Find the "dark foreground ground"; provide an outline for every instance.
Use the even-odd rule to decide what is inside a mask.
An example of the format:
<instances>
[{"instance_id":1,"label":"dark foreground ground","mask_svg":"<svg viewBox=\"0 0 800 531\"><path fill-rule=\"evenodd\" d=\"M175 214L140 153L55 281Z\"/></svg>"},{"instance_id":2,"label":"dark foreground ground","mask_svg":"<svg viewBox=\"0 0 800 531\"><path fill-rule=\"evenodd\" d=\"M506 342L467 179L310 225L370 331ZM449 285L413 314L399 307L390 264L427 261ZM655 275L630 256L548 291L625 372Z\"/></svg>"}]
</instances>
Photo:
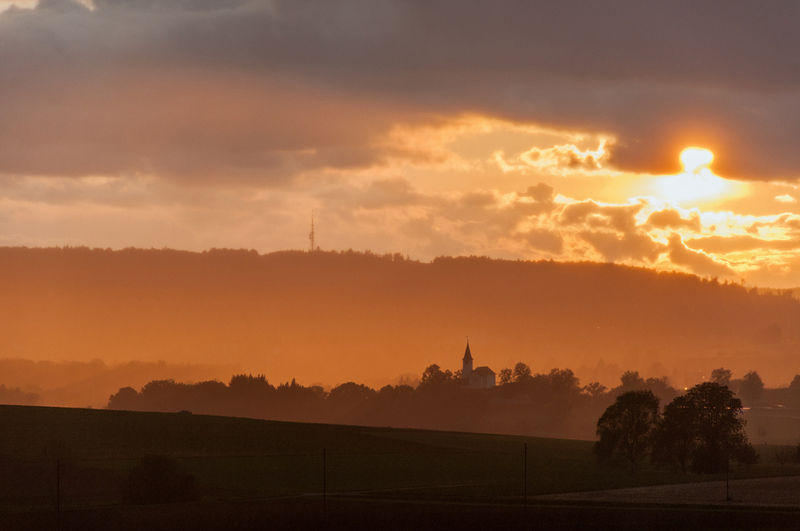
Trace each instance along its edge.
<instances>
[{"instance_id":1,"label":"dark foreground ground","mask_svg":"<svg viewBox=\"0 0 800 531\"><path fill-rule=\"evenodd\" d=\"M785 508L702 506L666 506L626 504L558 503L520 505L378 500L372 499L329 499L325 511L320 499L305 499L187 504L116 507L86 510L75 509L64 511L59 518L52 512L19 512L0 515L0 529L12 531L50 529L85 531L96 530L186 530L190 529L219 530L303 529L358 530L452 529L463 530L501 529L508 530L548 529L642 530L651 529L797 529L800 525L800 510Z\"/></svg>"},{"instance_id":2,"label":"dark foreground ground","mask_svg":"<svg viewBox=\"0 0 800 531\"><path fill-rule=\"evenodd\" d=\"M767 507L760 498L745 498L742 486L733 489L734 503L728 502L718 484L724 477L677 473L644 465L637 471L599 465L592 454L592 442L466 433L278 422L202 415L53 408L0 406L0 531L29 530L123 530L377 529L736 529L800 529L800 504ZM131 472L146 455L166 456L195 479L193 502L139 504L127 494ZM800 465L776 462L778 448L759 445L760 464L748 467L731 467L732 479L744 482L761 477L753 493L783 479L775 491L799 488ZM322 491L328 492L327 508L323 510Z\"/></svg>"},{"instance_id":3,"label":"dark foreground ground","mask_svg":"<svg viewBox=\"0 0 800 531\"><path fill-rule=\"evenodd\" d=\"M784 476L733 480L727 483L723 481L710 481L652 486L553 494L538 496L534 499L543 502L557 501L572 502L584 502L625 503L635 499L637 503L681 505L712 505L719 504L721 500L726 500L725 505L729 506L768 507L777 508L782 507L800 510L800 476Z\"/></svg>"}]
</instances>

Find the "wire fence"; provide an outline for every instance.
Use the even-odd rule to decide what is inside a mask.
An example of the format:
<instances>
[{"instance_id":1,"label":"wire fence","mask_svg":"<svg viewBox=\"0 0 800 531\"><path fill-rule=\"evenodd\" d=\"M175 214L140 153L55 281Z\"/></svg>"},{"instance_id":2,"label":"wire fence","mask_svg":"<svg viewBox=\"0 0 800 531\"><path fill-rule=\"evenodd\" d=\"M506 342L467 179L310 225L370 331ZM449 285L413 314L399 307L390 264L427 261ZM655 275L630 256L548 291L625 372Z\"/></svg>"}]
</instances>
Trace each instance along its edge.
<instances>
[{"instance_id":1,"label":"wire fence","mask_svg":"<svg viewBox=\"0 0 800 531\"><path fill-rule=\"evenodd\" d=\"M429 451L355 451L321 448L317 452L200 455L176 454L158 457L160 464L148 471L146 456L16 458L0 457L0 510L54 510L121 505L137 503L136 489L152 490L151 494L169 496L171 490L180 490L173 477L176 473L191 478L191 498L206 501L231 500L253 500L296 497L319 498L322 504L331 496L368 496L413 499L418 498L499 500L525 503L527 499L528 472L527 443L516 452L433 448Z\"/></svg>"},{"instance_id":2,"label":"wire fence","mask_svg":"<svg viewBox=\"0 0 800 531\"><path fill-rule=\"evenodd\" d=\"M529 454L527 442L515 441L496 449L416 445L412 448L371 450L342 446L305 451L214 453L172 453L155 456L138 455L70 456L67 452L47 457L12 457L0 455L0 514L28 512L51 515L58 529L62 513L107 508L114 511L132 509L140 505L188 501L209 505L274 500L300 500L325 513L332 497L337 501L370 498L375 502L402 501L479 502L483 504L517 505L524 507L540 493L571 492L660 483L727 479L728 473L707 478L645 468L633 474L626 469L600 467L576 455L568 456L569 443L560 442L558 455L534 444ZM797 474L800 470L792 465L775 469L764 463L759 471L740 466L731 469L731 479L778 474ZM727 489L718 501L731 498ZM710 484L708 488L716 493L717 486ZM192 480L184 485L181 478Z\"/></svg>"}]
</instances>

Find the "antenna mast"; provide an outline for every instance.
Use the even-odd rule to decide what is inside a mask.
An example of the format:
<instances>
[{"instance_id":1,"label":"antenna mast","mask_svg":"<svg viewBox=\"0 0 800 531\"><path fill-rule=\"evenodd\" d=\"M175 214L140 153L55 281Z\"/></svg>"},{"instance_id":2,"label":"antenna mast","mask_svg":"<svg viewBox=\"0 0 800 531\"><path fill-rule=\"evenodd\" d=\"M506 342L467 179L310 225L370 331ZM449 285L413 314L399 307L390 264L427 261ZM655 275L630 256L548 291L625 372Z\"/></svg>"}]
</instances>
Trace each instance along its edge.
<instances>
[{"instance_id":1,"label":"antenna mast","mask_svg":"<svg viewBox=\"0 0 800 531\"><path fill-rule=\"evenodd\" d=\"M316 250L315 233L314 217L314 213L312 209L311 224L311 230L309 234L310 246L310 251L313 252Z\"/></svg>"}]
</instances>

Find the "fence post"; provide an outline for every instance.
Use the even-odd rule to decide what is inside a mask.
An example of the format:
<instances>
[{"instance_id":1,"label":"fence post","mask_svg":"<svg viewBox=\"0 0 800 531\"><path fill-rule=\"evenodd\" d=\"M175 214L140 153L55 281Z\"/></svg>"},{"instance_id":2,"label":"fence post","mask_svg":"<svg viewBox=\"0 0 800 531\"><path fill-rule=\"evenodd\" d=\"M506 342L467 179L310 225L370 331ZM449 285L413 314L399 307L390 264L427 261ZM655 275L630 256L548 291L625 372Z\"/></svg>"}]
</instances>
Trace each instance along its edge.
<instances>
[{"instance_id":1,"label":"fence post","mask_svg":"<svg viewBox=\"0 0 800 531\"><path fill-rule=\"evenodd\" d=\"M61 474L60 459L56 459L56 529L59 531L61 530Z\"/></svg>"},{"instance_id":2,"label":"fence post","mask_svg":"<svg viewBox=\"0 0 800 531\"><path fill-rule=\"evenodd\" d=\"M730 493L729 488L730 462L730 459L727 455L726 458L726 501L731 501Z\"/></svg>"},{"instance_id":3,"label":"fence post","mask_svg":"<svg viewBox=\"0 0 800 531\"><path fill-rule=\"evenodd\" d=\"M527 446L527 442L525 442L523 446L523 500L524 506L527 506Z\"/></svg>"},{"instance_id":4,"label":"fence post","mask_svg":"<svg viewBox=\"0 0 800 531\"><path fill-rule=\"evenodd\" d=\"M326 448L323 448L322 453L322 481L323 509L323 513L326 514L327 510L327 453Z\"/></svg>"}]
</instances>

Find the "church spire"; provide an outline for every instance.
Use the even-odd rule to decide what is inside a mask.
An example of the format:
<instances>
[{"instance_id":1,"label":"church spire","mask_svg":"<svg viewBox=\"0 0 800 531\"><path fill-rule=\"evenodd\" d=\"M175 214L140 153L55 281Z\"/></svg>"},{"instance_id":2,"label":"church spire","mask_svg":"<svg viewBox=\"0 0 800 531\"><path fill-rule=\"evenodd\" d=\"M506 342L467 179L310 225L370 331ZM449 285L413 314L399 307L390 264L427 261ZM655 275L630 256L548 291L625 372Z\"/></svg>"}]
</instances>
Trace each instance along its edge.
<instances>
[{"instance_id":1,"label":"church spire","mask_svg":"<svg viewBox=\"0 0 800 531\"><path fill-rule=\"evenodd\" d=\"M469 382L472 376L473 366L473 360L470 349L469 341L467 337L467 343L465 352L464 356L462 360L462 378L468 382Z\"/></svg>"}]
</instances>

